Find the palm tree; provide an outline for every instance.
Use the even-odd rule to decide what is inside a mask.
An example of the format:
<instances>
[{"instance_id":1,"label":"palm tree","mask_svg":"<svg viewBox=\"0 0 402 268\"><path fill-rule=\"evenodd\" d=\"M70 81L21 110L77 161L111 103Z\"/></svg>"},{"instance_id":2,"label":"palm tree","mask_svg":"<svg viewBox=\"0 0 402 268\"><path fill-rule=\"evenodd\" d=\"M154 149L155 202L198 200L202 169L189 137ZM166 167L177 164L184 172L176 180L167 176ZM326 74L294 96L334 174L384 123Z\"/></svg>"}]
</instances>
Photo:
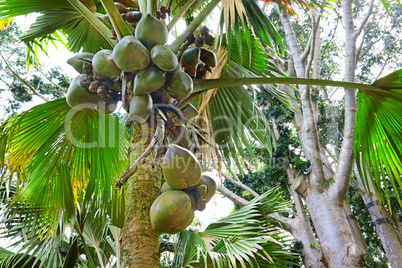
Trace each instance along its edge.
<instances>
[{"instance_id":1,"label":"palm tree","mask_svg":"<svg viewBox=\"0 0 402 268\"><path fill-rule=\"evenodd\" d=\"M40 206L41 224L33 227L37 235L47 233L52 240L59 229L58 223L69 221L75 224L85 211L86 206L102 208L106 204L119 204L105 211L111 215L117 213L122 232L121 265L125 267L155 267L159 265L159 234L150 226L149 211L152 203L159 194L162 175L160 157L163 153L161 141L166 134L174 135L176 127L166 122L181 108L191 101L197 102L201 114L208 115L208 119L226 115L227 121L211 121L214 134L205 137L198 132L197 125L187 125L195 139L194 143L220 144L220 154L216 154L215 146L207 149L208 156L221 156L228 165L232 161L242 167L238 155L253 154L250 137L269 148L273 146L274 137L268 129L269 125L258 113L245 86L260 84L297 84L338 86L360 89L361 99L368 103L378 102L377 96L383 96L382 100L400 102L400 71L371 85L337 81L275 77L284 74L271 63L271 57L282 50L282 41L255 1L222 1L214 0L201 4L197 1L129 1L119 1L131 9L156 15L158 6L165 5L172 10L172 18L167 25L168 30L172 30L176 22L185 14L198 14L169 47L175 53L180 56L189 44L185 36L196 31L221 1L222 17L220 24L221 32L226 31L219 40L218 63L209 79L193 79L193 92L187 99L174 103L176 109L155 109L153 117L143 124L132 123L128 137L124 127L111 116L101 114L94 110L72 111L64 99L48 102L6 121L1 128L0 146L2 167L11 174L17 174L18 184L23 184L14 204L22 206ZM111 49L125 36L132 35L130 25L126 23L111 0L92 1L64 0L51 1L37 0L26 3L5 0L0 2L0 15L4 18L36 12L42 13L28 32L20 38L35 52L35 45L43 48L43 40L59 38L59 28L68 38L67 46L73 51L98 52L102 47ZM357 127L360 146L355 148L358 153L374 141L384 151L378 158L376 152L368 151L377 161L364 159L363 164L372 167L378 165L378 161L390 167L400 168L401 164L396 157L388 154L390 148L380 142L377 133L360 134L366 121L362 120L363 126ZM114 199L111 193L114 179L123 174L117 182L118 189L125 183L124 224L121 218L123 206ZM283 93L270 86L261 87L275 103L284 103ZM392 137L387 135L395 155L401 152L399 136ZM386 123L383 128L397 130L401 123ZM236 132L222 131L229 128L228 122L236 122ZM361 119L373 110L359 110ZM100 18L103 13L108 13L110 24ZM303 1L295 1L305 6L314 7L314 3L307 4ZM233 112L241 102L241 113ZM390 182L398 181L395 171ZM84 225L74 228L79 232L83 231ZM117 239L121 234L115 230L114 234ZM102 205L89 205L93 201ZM111 28L117 36L112 37ZM388 117L389 113L377 116ZM264 126L264 130L259 132L260 126ZM390 106L384 105L384 112Z\"/></svg>"}]
</instances>

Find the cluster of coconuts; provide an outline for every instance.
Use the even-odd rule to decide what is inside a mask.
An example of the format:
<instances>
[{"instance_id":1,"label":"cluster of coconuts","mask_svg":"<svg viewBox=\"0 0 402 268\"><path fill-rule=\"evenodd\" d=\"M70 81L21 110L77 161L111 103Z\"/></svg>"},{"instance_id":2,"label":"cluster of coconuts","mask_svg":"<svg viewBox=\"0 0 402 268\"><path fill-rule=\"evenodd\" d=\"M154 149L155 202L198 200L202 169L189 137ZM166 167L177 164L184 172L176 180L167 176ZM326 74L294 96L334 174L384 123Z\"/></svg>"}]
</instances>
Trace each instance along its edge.
<instances>
[{"instance_id":1,"label":"cluster of coconuts","mask_svg":"<svg viewBox=\"0 0 402 268\"><path fill-rule=\"evenodd\" d=\"M113 113L117 106L118 101L122 101L124 109L129 113L130 120L143 124L150 116L155 103L174 103L188 98L193 90L193 78L204 78L207 71L216 66L216 56L212 51L202 48L202 44L213 45L213 38L206 27L202 27L199 36L188 34L180 62L177 57L165 44L168 39L168 30L163 22L149 14L143 15L137 11L128 11L122 4L115 4L125 21L135 27L135 36L124 36L112 50L103 49L94 54L85 52L77 54L67 61L80 73L72 82L68 90L66 99L69 106L78 109L96 109L101 113ZM207 202L211 199L216 190L216 184L211 175L201 173L201 167L197 159L189 149L189 139L183 138L175 144L171 145L164 156L163 165L163 173L165 182L161 190L161 194L154 202L150 211L152 227L157 231L171 234L180 232L190 225L194 217L194 210L204 210ZM198 114L197 108L188 103L182 110L185 119L189 120ZM158 17L162 18L169 11L161 9ZM184 130L190 131L183 125Z\"/></svg>"},{"instance_id":2,"label":"cluster of coconuts","mask_svg":"<svg viewBox=\"0 0 402 268\"><path fill-rule=\"evenodd\" d=\"M123 100L123 107L129 112L130 120L142 123L148 119L151 113L154 102L169 102L173 99L180 101L185 99L192 93L193 83L192 76L188 74L186 67L196 68L200 60L204 62L206 66L216 66L216 58L213 52L196 46L188 48L182 54L182 66L178 61L177 57L165 44L168 38L168 31L164 23L148 13L140 19L135 28L135 36L124 36L112 50L103 49L92 55L88 53L80 53L67 61L82 74L73 80L67 93L67 103L72 107L79 105L86 105L78 108L96 108L103 113L112 113L115 109L117 102ZM129 79L125 86L125 92L122 92L122 75Z\"/></svg>"},{"instance_id":3,"label":"cluster of coconuts","mask_svg":"<svg viewBox=\"0 0 402 268\"><path fill-rule=\"evenodd\" d=\"M178 145L171 145L165 154L162 165L163 174L165 181L161 188L161 193L152 204L150 212L151 224L154 230L165 233L174 234L182 231L188 227L193 220L195 210L203 211L206 207L207 202L209 202L216 191L217 187L212 175L208 172L202 173L200 164L192 152Z\"/></svg>"}]
</instances>

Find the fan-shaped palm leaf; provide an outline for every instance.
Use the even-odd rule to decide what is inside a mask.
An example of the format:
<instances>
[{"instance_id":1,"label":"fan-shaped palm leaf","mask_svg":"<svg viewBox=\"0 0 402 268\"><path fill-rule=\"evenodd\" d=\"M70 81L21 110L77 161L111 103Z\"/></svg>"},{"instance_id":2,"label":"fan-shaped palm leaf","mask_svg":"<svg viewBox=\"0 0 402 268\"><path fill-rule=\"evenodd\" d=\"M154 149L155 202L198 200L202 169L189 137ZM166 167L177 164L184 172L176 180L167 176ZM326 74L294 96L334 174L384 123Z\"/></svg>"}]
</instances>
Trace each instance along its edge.
<instances>
[{"instance_id":1,"label":"fan-shaped palm leaf","mask_svg":"<svg viewBox=\"0 0 402 268\"><path fill-rule=\"evenodd\" d=\"M268 218L266 213L285 212L288 208L287 203L282 201L278 192L274 189L265 193L234 213L208 226L206 230L202 232L186 231L181 232L176 248L176 253L173 267L235 267L238 265L245 267L286 267L283 265L290 262L287 259L297 258L284 249L287 239L276 227L278 223Z\"/></svg>"},{"instance_id":2,"label":"fan-shaped palm leaf","mask_svg":"<svg viewBox=\"0 0 402 268\"><path fill-rule=\"evenodd\" d=\"M383 88L376 91L359 91L354 136L355 141L354 146L355 157L359 170L360 174L364 179L366 187L368 187L368 180L371 178L378 198L383 204L385 200L383 193L384 191L390 207L388 187L386 185L391 185L400 204L402 204L401 198L398 193L402 187L402 179L401 181L402 168L402 69L376 81L372 86Z\"/></svg>"},{"instance_id":3,"label":"fan-shaped palm leaf","mask_svg":"<svg viewBox=\"0 0 402 268\"><path fill-rule=\"evenodd\" d=\"M114 46L114 41L110 39L111 33L109 29L97 17L93 12L95 12L95 4L91 1L76 1L70 0L66 1L62 0L48 1L44 0L26 1L20 1L4 0L0 2L0 18L7 18L36 12L41 14L27 32L20 38L26 42L30 42L48 35L60 29L68 35L68 46L72 52L79 52L83 47L84 51L96 52L103 48L110 48Z\"/></svg>"},{"instance_id":4,"label":"fan-shaped palm leaf","mask_svg":"<svg viewBox=\"0 0 402 268\"><path fill-rule=\"evenodd\" d=\"M269 128L269 124L257 106L252 97L255 90L252 86L247 86L248 92L244 86L238 86L236 87L223 87L215 90L214 95L209 100L208 105L211 121L215 136L216 142L226 163L229 164L232 158L241 172L242 166L238 155L245 159L249 158L255 160L253 149L254 146L264 145L270 151L275 141ZM270 62L271 57L266 52L262 50L257 40L251 40L250 47L240 50L236 41L232 40L232 45L233 49L227 69L221 72L220 78L236 78L266 76L272 76L279 74L283 73ZM283 93L276 88L270 85L259 85L259 89L263 92L275 103L280 102L287 105ZM241 43L246 44L246 37L242 37Z\"/></svg>"},{"instance_id":5,"label":"fan-shaped palm leaf","mask_svg":"<svg viewBox=\"0 0 402 268\"><path fill-rule=\"evenodd\" d=\"M111 199L111 191L115 178L121 174L127 164L127 134L123 126L112 117L100 114L93 110L73 111L66 103L64 98L39 105L26 112L5 122L2 127L2 133L0 137L0 152L2 152L2 166L11 173L18 171L20 175L19 179L26 184L18 194L19 201L33 205L39 205L51 208L69 208L70 216L74 211L74 204L85 188L90 195L94 192L106 205ZM62 202L72 202L72 205ZM71 187L71 194L67 190ZM65 194L66 198L59 198Z\"/></svg>"},{"instance_id":6,"label":"fan-shaped palm leaf","mask_svg":"<svg viewBox=\"0 0 402 268\"><path fill-rule=\"evenodd\" d=\"M239 0L233 1L227 0L223 0L221 9L220 30L223 34L224 27L226 31L226 40L237 40L237 48L242 54L243 46L241 40L245 40L248 49L250 50L251 46L251 40L254 39L253 34L257 37L263 46L275 50L278 46L283 48L283 42L275 28L262 11L255 1L249 0ZM231 42L228 42L228 49L229 59L232 50L232 46ZM234 34L237 38L231 38Z\"/></svg>"}]
</instances>

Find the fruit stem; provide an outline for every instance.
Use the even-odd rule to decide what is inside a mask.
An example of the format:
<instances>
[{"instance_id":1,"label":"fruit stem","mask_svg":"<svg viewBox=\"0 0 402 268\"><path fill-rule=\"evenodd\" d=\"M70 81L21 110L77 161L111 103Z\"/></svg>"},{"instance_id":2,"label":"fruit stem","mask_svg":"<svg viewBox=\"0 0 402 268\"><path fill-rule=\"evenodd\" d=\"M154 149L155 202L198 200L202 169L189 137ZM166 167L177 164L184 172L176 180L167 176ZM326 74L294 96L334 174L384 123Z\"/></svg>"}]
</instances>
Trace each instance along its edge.
<instances>
[{"instance_id":1,"label":"fruit stem","mask_svg":"<svg viewBox=\"0 0 402 268\"><path fill-rule=\"evenodd\" d=\"M112 35L108 27L101 22L95 14L91 12L88 8L79 1L77 0L68 0L69 3L94 27L105 39L113 48L116 44L116 41L110 38Z\"/></svg>"},{"instance_id":2,"label":"fruit stem","mask_svg":"<svg viewBox=\"0 0 402 268\"><path fill-rule=\"evenodd\" d=\"M138 0L140 9L140 12L145 15L145 14L147 11L147 0Z\"/></svg>"},{"instance_id":3,"label":"fruit stem","mask_svg":"<svg viewBox=\"0 0 402 268\"><path fill-rule=\"evenodd\" d=\"M176 39L169 47L175 54L177 53L181 45L186 41L186 37L187 33L194 33L197 29L205 20L213 10L219 3L222 0L213 0L209 2L209 3L199 14L190 24L184 31L181 35L176 38Z\"/></svg>"},{"instance_id":4,"label":"fruit stem","mask_svg":"<svg viewBox=\"0 0 402 268\"><path fill-rule=\"evenodd\" d=\"M147 7L147 13L148 13L154 16L155 18L156 16L156 15L158 7L158 0L148 0Z\"/></svg>"},{"instance_id":5,"label":"fruit stem","mask_svg":"<svg viewBox=\"0 0 402 268\"><path fill-rule=\"evenodd\" d=\"M189 0L191 1L187 1L185 5L183 5L181 9L180 9L169 23L167 26L168 31L170 32L174 26L175 26L177 22L182 16L190 7L196 0Z\"/></svg>"},{"instance_id":6,"label":"fruit stem","mask_svg":"<svg viewBox=\"0 0 402 268\"><path fill-rule=\"evenodd\" d=\"M119 41L121 39L125 36L132 35L130 31L118 10L114 4L113 0L101 0L101 3L105 9L107 13L112 24L112 26L115 31Z\"/></svg>"},{"instance_id":7,"label":"fruit stem","mask_svg":"<svg viewBox=\"0 0 402 268\"><path fill-rule=\"evenodd\" d=\"M214 79L197 79L193 80L193 94L199 92L205 91L209 89L223 87L238 86L242 85L265 84L297 84L310 85L331 86L349 88L355 88L367 92L383 92L384 90L367 84L347 82L343 81L322 80L318 79L308 79L294 78L272 77L248 77L246 78L234 78L226 79L222 78Z\"/></svg>"}]
</instances>

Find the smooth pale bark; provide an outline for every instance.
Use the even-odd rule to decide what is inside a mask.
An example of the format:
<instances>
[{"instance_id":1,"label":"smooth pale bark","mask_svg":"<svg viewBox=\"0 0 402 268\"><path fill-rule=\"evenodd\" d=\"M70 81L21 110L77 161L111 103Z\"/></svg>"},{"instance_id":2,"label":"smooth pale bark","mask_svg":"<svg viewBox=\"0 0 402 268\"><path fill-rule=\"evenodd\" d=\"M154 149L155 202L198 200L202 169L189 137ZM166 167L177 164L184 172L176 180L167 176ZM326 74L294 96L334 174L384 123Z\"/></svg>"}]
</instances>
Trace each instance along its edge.
<instances>
[{"instance_id":1,"label":"smooth pale bark","mask_svg":"<svg viewBox=\"0 0 402 268\"><path fill-rule=\"evenodd\" d=\"M301 92L302 114L303 114L304 122L301 140L303 140L302 144L304 153L311 163L314 176L312 181L310 182L313 187L322 190L322 186L325 181L322 166L322 161L320 156L319 143L316 122L314 119L314 114L313 107L310 96L310 88L306 85L298 85ZM291 25L289 16L285 13L281 11L280 15L286 35L286 39L294 62L295 74L297 78L306 78L305 58L299 49L295 34Z\"/></svg>"},{"instance_id":2,"label":"smooth pale bark","mask_svg":"<svg viewBox=\"0 0 402 268\"><path fill-rule=\"evenodd\" d=\"M232 201L232 202L240 207L241 207L245 206L248 202L248 201L239 196L232 192L221 184L220 184L217 190L225 197Z\"/></svg>"},{"instance_id":3,"label":"smooth pale bark","mask_svg":"<svg viewBox=\"0 0 402 268\"><path fill-rule=\"evenodd\" d=\"M125 224L123 230L122 250L121 261L122 267L129 268L147 267L148 268L159 267L159 233L152 229L150 221L150 207L158 195L160 187L162 174L161 167L159 158L155 160L155 165L153 166L152 153L145 160L144 164L137 171L129 180L126 185L126 189ZM133 123L130 135L130 160L132 164L143 153L154 134L154 130L143 124L143 126Z\"/></svg>"},{"instance_id":4,"label":"smooth pale bark","mask_svg":"<svg viewBox=\"0 0 402 268\"><path fill-rule=\"evenodd\" d=\"M295 204L297 213L297 217L292 220L292 224L290 226L290 231L295 238L303 243L303 247L302 251L303 255L303 262L306 268L321 268L328 267L325 261L322 250L321 246L318 242L313 232L307 212L306 212L301 198L295 191L291 190L291 193L294 199Z\"/></svg>"},{"instance_id":5,"label":"smooth pale bark","mask_svg":"<svg viewBox=\"0 0 402 268\"><path fill-rule=\"evenodd\" d=\"M324 254L325 259L329 267L339 268L344 267L363 267L363 251L356 243L348 223L343 205L335 202L325 193L327 192L321 193L316 191L310 190L307 195L306 200L314 226Z\"/></svg>"},{"instance_id":6,"label":"smooth pale bark","mask_svg":"<svg viewBox=\"0 0 402 268\"><path fill-rule=\"evenodd\" d=\"M304 124L302 133L299 137L303 145L303 150L312 165L312 171L308 177L308 181L305 182L306 188L304 197L308 207L322 250L324 257L322 261L329 267L363 267L363 251L356 243L343 206L344 194L340 202L336 199L328 195L328 189L338 194L334 186L327 189L324 185L326 181L326 177L323 168L323 162L317 131L314 109L310 95L310 89L304 86L300 86L302 107ZM286 14L281 13L281 19L284 26L287 41L294 61L295 73L298 78L304 78L306 73L305 53L300 52L289 18ZM343 175L350 173L352 162L342 164L344 171L336 170ZM317 43L312 42L314 47Z\"/></svg>"},{"instance_id":7,"label":"smooth pale bark","mask_svg":"<svg viewBox=\"0 0 402 268\"><path fill-rule=\"evenodd\" d=\"M349 226L352 232L356 243L361 249L366 250L367 246L367 245L364 238L359 226L358 225L355 216L352 212L350 207L348 203L344 202L344 209L347 220L348 220Z\"/></svg>"},{"instance_id":8,"label":"smooth pale bark","mask_svg":"<svg viewBox=\"0 0 402 268\"><path fill-rule=\"evenodd\" d=\"M380 206L375 194L373 186L370 182L369 189L371 193L371 198L364 188L362 180L355 164L354 170L357 180L356 179L358 185L355 186L359 189L360 194L375 225L376 230L382 244L387 257L392 268L397 268L402 267L402 229L399 221L397 217L392 217L388 212L386 208Z\"/></svg>"}]
</instances>

